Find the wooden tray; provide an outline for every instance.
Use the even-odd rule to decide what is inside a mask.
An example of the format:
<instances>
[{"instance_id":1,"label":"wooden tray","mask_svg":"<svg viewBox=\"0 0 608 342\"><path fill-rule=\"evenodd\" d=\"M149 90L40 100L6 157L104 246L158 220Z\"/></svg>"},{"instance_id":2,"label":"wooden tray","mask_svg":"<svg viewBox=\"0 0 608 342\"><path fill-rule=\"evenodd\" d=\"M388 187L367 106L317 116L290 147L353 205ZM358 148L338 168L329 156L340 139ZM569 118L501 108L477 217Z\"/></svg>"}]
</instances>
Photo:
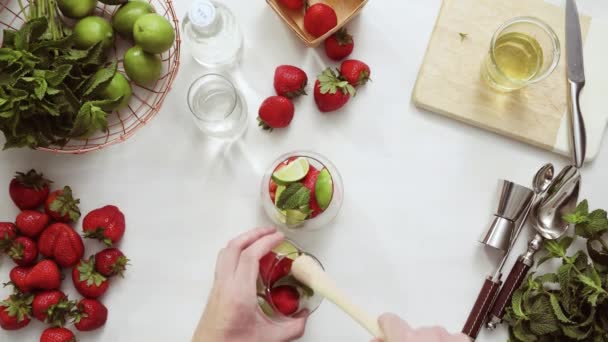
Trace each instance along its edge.
<instances>
[{"instance_id":1,"label":"wooden tray","mask_svg":"<svg viewBox=\"0 0 608 342\"><path fill-rule=\"evenodd\" d=\"M334 8L338 18L338 25L331 31L320 37L316 38L309 34L304 28L303 20L304 18L304 11L296 11L285 8L280 4L278 0L266 0L272 8L301 40L309 47L316 47L331 35L344 26L357 15L358 15L365 5L367 4L368 0L309 0L310 5L320 2L322 2Z\"/></svg>"},{"instance_id":2,"label":"wooden tray","mask_svg":"<svg viewBox=\"0 0 608 342\"><path fill-rule=\"evenodd\" d=\"M413 93L413 101L416 106L546 149L569 156L566 85L564 9L538 0L444 0ZM480 78L481 64L488 51L492 35L503 22L516 16L535 16L548 23L559 36L562 48L560 63L554 73L547 79L518 92L503 94L489 89ZM588 160L593 159L598 153L604 129L608 121L608 109L601 102L603 90L608 81L608 69L602 59L608 50L602 36L607 31L608 25L591 21L590 17L582 16L583 37L586 36L585 53L587 84L582 96L582 107L588 129ZM461 39L460 33L467 33L466 39Z\"/></svg>"}]
</instances>

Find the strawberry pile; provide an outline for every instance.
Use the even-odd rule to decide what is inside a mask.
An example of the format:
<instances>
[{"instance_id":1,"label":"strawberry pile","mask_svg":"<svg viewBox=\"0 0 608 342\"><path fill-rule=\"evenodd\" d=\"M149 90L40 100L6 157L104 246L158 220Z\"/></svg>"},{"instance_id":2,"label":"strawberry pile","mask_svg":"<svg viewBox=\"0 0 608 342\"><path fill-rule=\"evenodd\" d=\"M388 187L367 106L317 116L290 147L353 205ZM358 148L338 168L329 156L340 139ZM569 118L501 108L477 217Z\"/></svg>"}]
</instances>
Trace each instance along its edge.
<instances>
[{"instance_id":1,"label":"strawberry pile","mask_svg":"<svg viewBox=\"0 0 608 342\"><path fill-rule=\"evenodd\" d=\"M14 222L0 222L0 251L12 259L16 265L9 273L10 281L5 284L14 286L14 292L5 300L0 302L0 328L7 330L18 330L27 326L33 318L50 325L40 336L40 342L62 342L75 341L75 335L64 326L70 321L78 331L90 331L100 328L106 323L108 310L98 299L108 290L111 276L122 276L129 260L119 249L112 247L122 239L125 231L125 217L116 206L107 206L94 210L85 216L83 223L84 237L96 239L104 243L106 248L84 260L85 250L82 238L71 226L80 219L79 199L74 198L71 188L67 186L60 190L50 192L52 183L34 170L25 173L17 173L10 183L9 192L11 198L20 211ZM61 270L71 270L74 287L84 299L72 300L60 289L64 278Z\"/></svg>"}]
</instances>

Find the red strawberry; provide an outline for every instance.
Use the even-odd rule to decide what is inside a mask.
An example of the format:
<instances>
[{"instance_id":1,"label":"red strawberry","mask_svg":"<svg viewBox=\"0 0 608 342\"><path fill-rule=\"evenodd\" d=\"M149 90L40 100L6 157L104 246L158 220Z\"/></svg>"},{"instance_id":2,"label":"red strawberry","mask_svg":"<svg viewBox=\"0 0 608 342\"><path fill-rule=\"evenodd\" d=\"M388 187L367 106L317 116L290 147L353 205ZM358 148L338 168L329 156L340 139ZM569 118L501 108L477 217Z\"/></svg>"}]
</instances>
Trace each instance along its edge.
<instances>
[{"instance_id":1,"label":"red strawberry","mask_svg":"<svg viewBox=\"0 0 608 342\"><path fill-rule=\"evenodd\" d=\"M291 286L284 285L274 288L270 290L270 298L272 303L277 310L282 314L286 316L292 315L297 311L299 307L299 303L300 295L297 289Z\"/></svg>"},{"instance_id":2,"label":"red strawberry","mask_svg":"<svg viewBox=\"0 0 608 342\"><path fill-rule=\"evenodd\" d=\"M344 106L349 101L350 97L355 95L356 92L354 88L346 81L341 80L331 68L327 68L319 77L315 84L314 96L317 106L321 112L329 112L337 110Z\"/></svg>"},{"instance_id":3,"label":"red strawberry","mask_svg":"<svg viewBox=\"0 0 608 342\"><path fill-rule=\"evenodd\" d=\"M325 42L325 50L328 57L333 60L338 61L342 60L351 54L354 48L354 43L352 35L349 34L345 28L338 31L334 34L329 37Z\"/></svg>"},{"instance_id":4,"label":"red strawberry","mask_svg":"<svg viewBox=\"0 0 608 342\"><path fill-rule=\"evenodd\" d=\"M303 8L305 4L306 0L279 0L279 1L281 4L289 9L294 10L299 10Z\"/></svg>"},{"instance_id":5,"label":"red strawberry","mask_svg":"<svg viewBox=\"0 0 608 342\"><path fill-rule=\"evenodd\" d=\"M32 289L26 285L26 278L32 268L26 267L21 267L17 266L12 269L9 274L10 279L12 284L20 291L24 293L29 293Z\"/></svg>"},{"instance_id":6,"label":"red strawberry","mask_svg":"<svg viewBox=\"0 0 608 342\"><path fill-rule=\"evenodd\" d=\"M305 89L308 82L308 78L305 72L299 68L289 65L281 65L275 70L274 85L277 95L286 97L292 99L302 95L307 95Z\"/></svg>"},{"instance_id":7,"label":"red strawberry","mask_svg":"<svg viewBox=\"0 0 608 342\"><path fill-rule=\"evenodd\" d=\"M269 252L260 260L259 265L260 276L264 284L271 286L275 283L280 279L290 274L292 263L292 259L284 257L280 259L277 259L277 255L273 252Z\"/></svg>"},{"instance_id":8,"label":"red strawberry","mask_svg":"<svg viewBox=\"0 0 608 342\"><path fill-rule=\"evenodd\" d=\"M104 242L109 247L119 242L123 237L125 230L125 218L123 213L116 206L108 205L92 211L86 215L83 221L83 230L86 238L94 238Z\"/></svg>"},{"instance_id":9,"label":"red strawberry","mask_svg":"<svg viewBox=\"0 0 608 342\"><path fill-rule=\"evenodd\" d=\"M68 185L61 190L54 191L50 194L45 203L45 211L50 217L57 221L64 222L75 222L80 218L81 214L78 204L80 203L80 199L74 199L71 188Z\"/></svg>"},{"instance_id":10,"label":"red strawberry","mask_svg":"<svg viewBox=\"0 0 608 342\"><path fill-rule=\"evenodd\" d=\"M80 331L89 331L97 329L104 325L106 323L108 312L107 308L100 302L94 299L83 299L77 304L78 312L75 321L75 327Z\"/></svg>"},{"instance_id":11,"label":"red strawberry","mask_svg":"<svg viewBox=\"0 0 608 342\"><path fill-rule=\"evenodd\" d=\"M40 338L40 342L75 342L76 340L75 336L70 330L65 328L58 327L56 328L48 328L42 332L42 334Z\"/></svg>"},{"instance_id":12,"label":"red strawberry","mask_svg":"<svg viewBox=\"0 0 608 342\"><path fill-rule=\"evenodd\" d=\"M306 11L304 18L304 26L307 32L316 37L320 37L337 26L338 20L336 13L332 7L322 3L318 3L309 7Z\"/></svg>"},{"instance_id":13,"label":"red strawberry","mask_svg":"<svg viewBox=\"0 0 608 342\"><path fill-rule=\"evenodd\" d=\"M19 234L32 238L37 238L40 233L49 225L50 217L46 214L38 211L32 210L25 210L17 215L16 220L16 225L19 229Z\"/></svg>"},{"instance_id":14,"label":"red strawberry","mask_svg":"<svg viewBox=\"0 0 608 342\"><path fill-rule=\"evenodd\" d=\"M310 218L313 218L317 216L322 212L316 200L315 191L316 182L319 175L320 171L315 168L311 165L308 173L305 177L302 182L303 185L310 190L310 202L309 207L311 211Z\"/></svg>"},{"instance_id":15,"label":"red strawberry","mask_svg":"<svg viewBox=\"0 0 608 342\"><path fill-rule=\"evenodd\" d=\"M370 80L371 71L368 65L360 61L356 60L345 60L341 65L340 71L342 75L342 77L348 81L350 85L356 87L364 85Z\"/></svg>"},{"instance_id":16,"label":"red strawberry","mask_svg":"<svg viewBox=\"0 0 608 342\"><path fill-rule=\"evenodd\" d=\"M40 236L38 243L38 247L41 254L48 258L52 258L62 267L70 267L75 265L84 256L84 246L81 237L70 227L63 223L55 223L46 228Z\"/></svg>"},{"instance_id":17,"label":"red strawberry","mask_svg":"<svg viewBox=\"0 0 608 342\"><path fill-rule=\"evenodd\" d=\"M108 248L103 250L95 255L95 270L105 277L110 277L116 275L124 276L123 274L128 264L129 260L121 251L116 248Z\"/></svg>"},{"instance_id":18,"label":"red strawberry","mask_svg":"<svg viewBox=\"0 0 608 342\"><path fill-rule=\"evenodd\" d=\"M9 187L9 193L11 198L20 210L35 209L43 204L49 194L49 184L52 182L42 176L44 175L38 173L33 169L26 173L17 172Z\"/></svg>"},{"instance_id":19,"label":"red strawberry","mask_svg":"<svg viewBox=\"0 0 608 342\"><path fill-rule=\"evenodd\" d=\"M8 250L11 246L13 241L17 236L17 229L15 225L11 223L5 222L0 222L0 252Z\"/></svg>"},{"instance_id":20,"label":"red strawberry","mask_svg":"<svg viewBox=\"0 0 608 342\"><path fill-rule=\"evenodd\" d=\"M97 298L103 295L108 290L109 284L107 278L95 271L94 261L94 257L91 257L88 261L82 260L72 269L72 279L76 289L83 296L87 298Z\"/></svg>"},{"instance_id":21,"label":"red strawberry","mask_svg":"<svg viewBox=\"0 0 608 342\"><path fill-rule=\"evenodd\" d=\"M291 122L294 116L295 110L294 106L291 100L282 96L271 96L263 102L259 110L259 116L258 118L259 126L266 130L272 131L275 128L283 128L288 126Z\"/></svg>"},{"instance_id":22,"label":"red strawberry","mask_svg":"<svg viewBox=\"0 0 608 342\"><path fill-rule=\"evenodd\" d=\"M18 330L26 326L30 323L30 318L31 306L33 298L31 295L25 295L21 293L16 293L0 303L0 327L5 330Z\"/></svg>"},{"instance_id":23,"label":"red strawberry","mask_svg":"<svg viewBox=\"0 0 608 342\"><path fill-rule=\"evenodd\" d=\"M49 291L43 291L35 294L32 305L32 314L36 319L54 326L62 326L66 321L68 315L74 307L75 303L68 300L67 296L62 291L56 290Z\"/></svg>"},{"instance_id":24,"label":"red strawberry","mask_svg":"<svg viewBox=\"0 0 608 342\"><path fill-rule=\"evenodd\" d=\"M33 264L37 260L38 256L38 250L34 241L29 238L25 237L19 237L14 240L12 245L8 252L8 254L18 266L29 266Z\"/></svg>"},{"instance_id":25,"label":"red strawberry","mask_svg":"<svg viewBox=\"0 0 608 342\"><path fill-rule=\"evenodd\" d=\"M61 284L61 279L62 277L59 269L56 263L51 260L42 260L29 271L25 278L25 286L30 289L45 290L54 290L59 288Z\"/></svg>"}]
</instances>

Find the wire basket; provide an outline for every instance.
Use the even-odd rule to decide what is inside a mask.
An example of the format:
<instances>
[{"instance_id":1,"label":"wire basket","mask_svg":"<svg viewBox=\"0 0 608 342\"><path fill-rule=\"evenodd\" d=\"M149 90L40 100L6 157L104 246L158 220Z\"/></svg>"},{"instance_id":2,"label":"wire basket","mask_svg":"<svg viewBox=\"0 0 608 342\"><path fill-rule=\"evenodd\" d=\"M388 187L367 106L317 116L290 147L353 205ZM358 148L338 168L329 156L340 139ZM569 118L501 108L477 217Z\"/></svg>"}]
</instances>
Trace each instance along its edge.
<instances>
[{"instance_id":1,"label":"wire basket","mask_svg":"<svg viewBox=\"0 0 608 342\"><path fill-rule=\"evenodd\" d=\"M175 31L176 39L172 48L160 55L163 65L163 74L153 87L146 87L130 82L133 90L133 96L129 104L126 108L116 111L108 115L108 130L104 132L101 131L86 139L80 139L72 138L63 146L54 145L47 147L38 148L38 150L64 154L81 154L98 150L111 145L120 143L134 135L136 131L147 123L157 114L170 90L179 68L181 39L179 29L179 21L171 0L147 0L155 8L157 13L169 20ZM0 0L0 30L7 29L18 30L25 22L25 16L20 8L17 0ZM134 44L117 35L114 47L109 55L110 59L115 58L118 62L118 70L124 74L123 57L125 51ZM109 20L120 6L106 5L100 2L95 13Z\"/></svg>"}]
</instances>

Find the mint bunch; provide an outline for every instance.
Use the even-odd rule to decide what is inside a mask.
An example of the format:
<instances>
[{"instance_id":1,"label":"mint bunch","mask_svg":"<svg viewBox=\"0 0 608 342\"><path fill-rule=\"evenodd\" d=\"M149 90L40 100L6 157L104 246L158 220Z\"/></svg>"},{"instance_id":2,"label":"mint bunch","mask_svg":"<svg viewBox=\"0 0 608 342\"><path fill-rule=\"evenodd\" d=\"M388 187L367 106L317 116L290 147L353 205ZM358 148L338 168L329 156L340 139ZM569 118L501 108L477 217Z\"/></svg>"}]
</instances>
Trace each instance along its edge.
<instances>
[{"instance_id":1,"label":"mint bunch","mask_svg":"<svg viewBox=\"0 0 608 342\"><path fill-rule=\"evenodd\" d=\"M511 304L504 319L509 325L510 341L532 342L539 341L581 341L608 342L608 243L606 242L608 229L608 220L606 211L600 209L590 212L587 200L579 204L575 212L563 218L575 226L575 237L567 236L555 241L546 241L544 245L545 255L539 260L538 265L550 260L557 260L561 263L554 272L543 274L530 274L520 288L514 293ZM572 244L578 239L586 240L586 250L571 251Z\"/></svg>"}]
</instances>

